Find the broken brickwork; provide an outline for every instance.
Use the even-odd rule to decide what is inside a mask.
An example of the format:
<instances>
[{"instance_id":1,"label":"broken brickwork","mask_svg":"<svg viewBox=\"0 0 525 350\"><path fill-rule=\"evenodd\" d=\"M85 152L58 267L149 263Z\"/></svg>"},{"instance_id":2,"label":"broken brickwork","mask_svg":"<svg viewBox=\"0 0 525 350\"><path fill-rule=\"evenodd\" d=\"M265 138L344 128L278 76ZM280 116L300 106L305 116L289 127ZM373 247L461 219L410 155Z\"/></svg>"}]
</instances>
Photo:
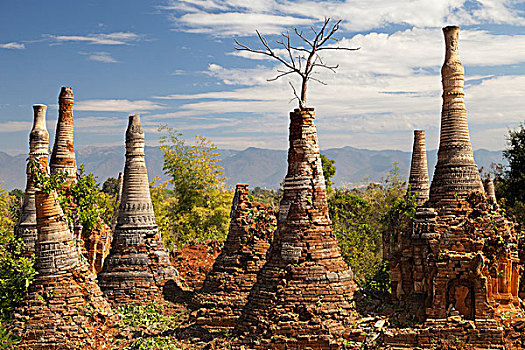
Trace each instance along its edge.
<instances>
[{"instance_id":1,"label":"broken brickwork","mask_svg":"<svg viewBox=\"0 0 525 350\"><path fill-rule=\"evenodd\" d=\"M80 260L77 248L69 229L55 192L48 193L36 192L36 210L38 234L35 253L36 257L35 266L38 273L19 308L14 311L14 319L10 325L10 329L22 338L16 349L42 350L47 349L96 349L108 347L110 343L107 338L112 333L108 328L118 319L109 306L96 282L96 278Z\"/></svg>"},{"instance_id":2,"label":"broken brickwork","mask_svg":"<svg viewBox=\"0 0 525 350\"><path fill-rule=\"evenodd\" d=\"M278 226L267 255L267 262L261 269L238 323L238 329L244 336L243 340L249 348L266 349L303 349L307 348L322 349L332 349L337 346L334 341L344 332L350 317L351 299L356 289L352 272L342 258L328 213L325 184L319 152L313 107L290 113L290 127L288 161L288 170L284 183L284 191L278 215Z\"/></svg>"},{"instance_id":3,"label":"broken brickwork","mask_svg":"<svg viewBox=\"0 0 525 350\"><path fill-rule=\"evenodd\" d=\"M15 233L16 237L22 238L25 245L25 250L27 254L32 254L35 250L35 244L37 237L35 195L35 190L30 170L28 164L26 168L26 185L24 199L20 214L20 219L15 228ZM47 169L48 163L49 141L49 134L46 127L46 114L47 106L39 104L33 105L34 115L34 120L32 129L29 138L29 159L35 160L45 169Z\"/></svg>"},{"instance_id":4,"label":"broken brickwork","mask_svg":"<svg viewBox=\"0 0 525 350\"><path fill-rule=\"evenodd\" d=\"M178 284L178 274L170 261L168 251L164 246L156 223L149 190L149 184L145 160L144 147L145 141L139 115L130 115L128 127L126 133L126 158L122 194L119 206L116 227L114 232L109 256L105 259L103 268L98 277L99 284L105 295L113 304L127 304L148 303L162 298L164 285L169 281L173 281Z\"/></svg>"},{"instance_id":5,"label":"broken brickwork","mask_svg":"<svg viewBox=\"0 0 525 350\"><path fill-rule=\"evenodd\" d=\"M195 314L195 320L197 324L211 331L233 328L246 302L247 297L256 280L258 271L266 263L266 253L269 247L276 225L276 219L272 208L260 203L249 201L248 184L237 184L230 215L231 219L228 236L221 252L214 264L212 269L207 275L202 288L194 297L194 302L198 310Z\"/></svg>"},{"instance_id":6,"label":"broken brickwork","mask_svg":"<svg viewBox=\"0 0 525 350\"><path fill-rule=\"evenodd\" d=\"M413 225L402 233L396 245L391 247L390 264L393 296L399 301L411 304L420 321L427 319L428 327L439 326L444 335L454 333L462 337L471 333L462 333L455 325L447 324L447 320L474 321L474 327L485 329L487 342L502 344L503 330L497 328L498 315L516 315L521 312L518 292L521 268L517 245L518 225L504 217L497 209L491 199L486 197L478 171L473 159L463 98L463 69L458 54L458 43L459 27L450 26L443 29L446 45L445 62L442 69L443 97L440 144L435 174L430 189L429 202L417 208ZM423 339L430 334L419 332L417 336ZM392 345L400 340L393 336ZM440 332L436 332L433 337L439 337Z\"/></svg>"},{"instance_id":7,"label":"broken brickwork","mask_svg":"<svg viewBox=\"0 0 525 350\"><path fill-rule=\"evenodd\" d=\"M416 201L417 205L421 205L427 201L429 197L429 190L430 186L429 179L427 161L425 134L425 130L414 130L414 139L412 157L408 184L411 192L416 196Z\"/></svg>"},{"instance_id":8,"label":"broken brickwork","mask_svg":"<svg viewBox=\"0 0 525 350\"><path fill-rule=\"evenodd\" d=\"M112 235L110 227L100 218L98 220L98 226L90 229L83 228L81 235L84 247L83 252L89 263L91 271L95 274L98 274L102 269L105 258L109 255L111 244L111 239Z\"/></svg>"}]
</instances>

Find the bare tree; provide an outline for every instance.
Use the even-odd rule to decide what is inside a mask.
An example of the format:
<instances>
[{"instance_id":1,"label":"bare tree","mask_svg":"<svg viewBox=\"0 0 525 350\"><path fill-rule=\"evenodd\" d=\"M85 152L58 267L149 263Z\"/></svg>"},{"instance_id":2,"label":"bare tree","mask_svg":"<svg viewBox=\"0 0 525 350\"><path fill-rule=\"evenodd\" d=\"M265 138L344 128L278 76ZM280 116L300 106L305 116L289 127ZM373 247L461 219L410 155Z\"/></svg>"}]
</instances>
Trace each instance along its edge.
<instances>
[{"instance_id":1,"label":"bare tree","mask_svg":"<svg viewBox=\"0 0 525 350\"><path fill-rule=\"evenodd\" d=\"M264 48L254 49L242 44L235 38L235 49L239 51L246 51L254 53L261 54L271 57L284 65L286 70L277 69L279 75L267 81L273 81L290 74L298 74L301 78L301 93L299 97L293 84L289 82L293 90L295 97L299 102L299 107L302 109L306 108L306 100L307 84L310 79L326 86L326 83L312 76L317 68L324 68L334 72L340 65L328 65L319 54L320 51L327 50L341 50L352 51L359 50L359 48L351 48L336 46L328 46L329 43L338 41L333 35L339 30L340 20L330 26L330 18L325 18L322 26L318 31L312 26L313 39L309 39L306 34L296 28L293 28L294 34L303 43L305 47L292 44L289 31L280 35L283 37L275 42L279 45L277 48L271 48L266 38L256 30L256 32ZM275 51L279 49L284 49L285 53L281 55Z\"/></svg>"}]
</instances>

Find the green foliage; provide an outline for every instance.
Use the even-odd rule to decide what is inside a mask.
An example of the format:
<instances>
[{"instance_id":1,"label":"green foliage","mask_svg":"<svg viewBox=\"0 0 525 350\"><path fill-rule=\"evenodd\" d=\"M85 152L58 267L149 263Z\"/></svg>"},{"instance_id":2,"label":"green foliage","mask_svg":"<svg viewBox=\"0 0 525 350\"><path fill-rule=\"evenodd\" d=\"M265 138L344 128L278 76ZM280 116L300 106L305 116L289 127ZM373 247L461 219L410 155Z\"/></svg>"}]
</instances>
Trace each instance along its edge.
<instances>
[{"instance_id":1,"label":"green foliage","mask_svg":"<svg viewBox=\"0 0 525 350\"><path fill-rule=\"evenodd\" d=\"M154 337L146 337L144 338L140 337L129 346L124 348L126 350L179 350L182 348L178 345L179 343L174 336L166 336L168 337L160 336Z\"/></svg>"},{"instance_id":2,"label":"green foliage","mask_svg":"<svg viewBox=\"0 0 525 350\"><path fill-rule=\"evenodd\" d=\"M16 213L12 210L16 210L16 206L13 205L13 202L17 200L12 196L10 196L6 190L0 187L0 232L7 232L12 231L18 217L18 213Z\"/></svg>"},{"instance_id":3,"label":"green foliage","mask_svg":"<svg viewBox=\"0 0 525 350\"><path fill-rule=\"evenodd\" d=\"M0 323L0 350L7 350L16 349L16 345L20 343L21 339L18 335L14 335L8 330Z\"/></svg>"},{"instance_id":4,"label":"green foliage","mask_svg":"<svg viewBox=\"0 0 525 350\"><path fill-rule=\"evenodd\" d=\"M106 194L112 196L116 196L118 191L118 179L117 179L113 177L108 177L104 182L102 186L102 190L101 191Z\"/></svg>"},{"instance_id":5,"label":"green foliage","mask_svg":"<svg viewBox=\"0 0 525 350\"><path fill-rule=\"evenodd\" d=\"M494 164L491 166L494 180L495 191L500 207L506 215L510 217L514 216L520 223L525 223L525 129L525 125L520 123L520 126L514 130L510 130L507 139L507 147L503 152L503 156L508 162L507 168L501 164Z\"/></svg>"},{"instance_id":6,"label":"green foliage","mask_svg":"<svg viewBox=\"0 0 525 350\"><path fill-rule=\"evenodd\" d=\"M177 340L172 336L150 336L151 332L158 332L163 333L167 331L171 331L180 327L181 323L181 314L167 315L163 311L161 307L153 303L145 305L127 305L118 307L118 312L125 326L132 327L139 330L140 334L137 334L136 339L132 344L125 348L131 350L154 349L179 349ZM144 329L147 335L143 334Z\"/></svg>"},{"instance_id":7,"label":"green foliage","mask_svg":"<svg viewBox=\"0 0 525 350\"><path fill-rule=\"evenodd\" d=\"M271 207L276 211L278 209L281 198L283 193L281 189L280 190L266 189L261 189L260 187L256 187L250 192L249 197L252 202L259 202L267 205Z\"/></svg>"},{"instance_id":8,"label":"green foliage","mask_svg":"<svg viewBox=\"0 0 525 350\"><path fill-rule=\"evenodd\" d=\"M13 311L19 304L36 274L34 267L34 256L27 257L22 255L24 252L24 244L22 240L14 237L12 231L0 231L0 320L6 321L10 319Z\"/></svg>"},{"instance_id":9,"label":"green foliage","mask_svg":"<svg viewBox=\"0 0 525 350\"><path fill-rule=\"evenodd\" d=\"M178 327L180 324L180 315L164 315L162 308L154 303L151 303L146 305L126 305L118 307L118 312L124 324L131 327L146 326L149 330L164 331Z\"/></svg>"},{"instance_id":10,"label":"green foliage","mask_svg":"<svg viewBox=\"0 0 525 350\"><path fill-rule=\"evenodd\" d=\"M83 227L89 230L95 228L99 228L101 224L100 219L104 220L110 226L112 215L116 205L115 200L115 195L111 196L100 191L99 185L96 181L96 177L91 173L85 174L84 165L81 163L77 176L77 182L71 185L70 189L74 203L76 203L79 220Z\"/></svg>"},{"instance_id":11,"label":"green foliage","mask_svg":"<svg viewBox=\"0 0 525 350\"><path fill-rule=\"evenodd\" d=\"M18 199L8 194L6 190L0 187L0 321L6 321L10 319L12 312L22 299L28 287L36 274L33 257L23 257L24 247L23 241L14 237L13 229L15 224L15 214L11 211L17 209L11 204ZM7 335L0 330L0 341Z\"/></svg>"},{"instance_id":12,"label":"green foliage","mask_svg":"<svg viewBox=\"0 0 525 350\"><path fill-rule=\"evenodd\" d=\"M335 164L335 160L328 159L325 155L321 154L321 159L323 172L325 179L326 189L330 189L333 184L331 180L332 177L335 176L336 170Z\"/></svg>"},{"instance_id":13,"label":"green foliage","mask_svg":"<svg viewBox=\"0 0 525 350\"><path fill-rule=\"evenodd\" d=\"M390 287L387 262L383 260L382 253L383 235L392 235L393 229L399 229L401 224L409 225L415 212L415 196L404 197L406 193L406 188L396 163L393 168L381 183L373 183L362 189L333 189L328 198L329 211L335 233L337 237L343 258L353 270L358 284L364 287L388 291Z\"/></svg>"},{"instance_id":14,"label":"green foliage","mask_svg":"<svg viewBox=\"0 0 525 350\"><path fill-rule=\"evenodd\" d=\"M66 173L60 172L56 174L49 174L47 171L43 170L41 164L33 158L28 158L28 164L29 168L35 187L40 191L49 195L53 190L57 190L62 189L66 180Z\"/></svg>"},{"instance_id":15,"label":"green foliage","mask_svg":"<svg viewBox=\"0 0 525 350\"><path fill-rule=\"evenodd\" d=\"M20 211L24 200L25 192L19 189L14 189L10 191L9 190L10 202L9 211L10 211L12 218L15 223L19 221L20 217Z\"/></svg>"},{"instance_id":16,"label":"green foliage","mask_svg":"<svg viewBox=\"0 0 525 350\"><path fill-rule=\"evenodd\" d=\"M219 164L219 155L216 151L216 146L204 137L196 135L194 144L189 145L182 138L182 134L170 128L163 126L160 130L168 133L161 137L161 148L164 153L164 172L170 179L167 184L161 184L159 189L152 188L152 192L155 192L153 203L155 208L156 217L161 220L161 232L164 237L165 243L169 248L180 247L191 242L196 242L208 239L225 239L228 229L230 208L233 192L223 184L224 178L222 168ZM167 185L173 186L173 191L168 190ZM166 201L169 196L173 196L170 200ZM164 198L164 202L158 201Z\"/></svg>"},{"instance_id":17,"label":"green foliage","mask_svg":"<svg viewBox=\"0 0 525 350\"><path fill-rule=\"evenodd\" d=\"M59 196L60 203L69 222L76 220L73 216L75 212L80 224L87 230L99 228L102 220L110 226L113 213L116 206L116 197L101 192L95 176L91 173L86 174L83 163L81 164L77 174L77 182L68 186L66 182L66 174L61 172L56 174L50 174L43 170L39 164L32 159L29 159L29 166L35 187L39 190L45 193L51 193L51 191L56 190Z\"/></svg>"},{"instance_id":18,"label":"green foliage","mask_svg":"<svg viewBox=\"0 0 525 350\"><path fill-rule=\"evenodd\" d=\"M331 217L334 231L337 237L343 258L349 265L356 276L356 280L361 284L366 280L372 278L381 260L381 234L379 222L372 219L375 209L370 202L364 199L357 194L347 190L341 189L335 189L331 194L328 201L330 217Z\"/></svg>"}]
</instances>

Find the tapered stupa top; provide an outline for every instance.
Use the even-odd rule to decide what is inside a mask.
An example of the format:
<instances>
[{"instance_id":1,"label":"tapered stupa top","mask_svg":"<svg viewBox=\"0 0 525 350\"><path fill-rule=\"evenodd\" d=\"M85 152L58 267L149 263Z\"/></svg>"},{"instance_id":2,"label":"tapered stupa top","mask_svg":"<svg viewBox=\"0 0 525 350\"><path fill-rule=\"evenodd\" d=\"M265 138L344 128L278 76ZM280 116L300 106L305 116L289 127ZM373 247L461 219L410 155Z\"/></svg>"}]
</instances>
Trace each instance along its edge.
<instances>
[{"instance_id":1,"label":"tapered stupa top","mask_svg":"<svg viewBox=\"0 0 525 350\"><path fill-rule=\"evenodd\" d=\"M67 100L74 101L74 97L73 92L71 87L62 87L61 90L59 97L59 101L62 100Z\"/></svg>"},{"instance_id":2,"label":"tapered stupa top","mask_svg":"<svg viewBox=\"0 0 525 350\"><path fill-rule=\"evenodd\" d=\"M145 143L144 132L141 125L140 115L130 115L126 132L126 161L123 179L122 191L117 222L117 226L129 221L131 216L140 216L147 219L149 226L156 226L150 195L148 178L144 151ZM135 221L138 223L145 224L145 221ZM132 220L130 223L136 222Z\"/></svg>"},{"instance_id":3,"label":"tapered stupa top","mask_svg":"<svg viewBox=\"0 0 525 350\"><path fill-rule=\"evenodd\" d=\"M464 69L459 57L458 39L459 35L459 27L450 26L443 28L446 47L444 63L441 70L443 91L443 101L441 117L440 143L438 153L438 158L430 191L430 205L436 207L442 207L446 202L450 203L456 198L461 199L466 197L469 193L477 191L484 192L480 176L474 160L468 127L466 110L464 102Z\"/></svg>"},{"instance_id":4,"label":"tapered stupa top","mask_svg":"<svg viewBox=\"0 0 525 350\"><path fill-rule=\"evenodd\" d=\"M44 167L47 167L47 163L49 143L49 134L47 130L46 123L46 116L47 106L42 104L33 105L34 116L34 120L32 129L30 133L29 140L29 155L40 159L45 162Z\"/></svg>"},{"instance_id":5,"label":"tapered stupa top","mask_svg":"<svg viewBox=\"0 0 525 350\"><path fill-rule=\"evenodd\" d=\"M414 139L409 181L410 191L416 195L416 202L418 206L421 205L427 201L429 197L429 189L430 187L428 171L426 149L425 134L425 130L414 130Z\"/></svg>"},{"instance_id":6,"label":"tapered stupa top","mask_svg":"<svg viewBox=\"0 0 525 350\"><path fill-rule=\"evenodd\" d=\"M71 87L62 87L59 97L59 115L57 124L53 149L50 161L50 169L51 173L65 172L67 175L67 182L70 183L75 182L77 174L76 159L74 149L73 118L73 109L74 97Z\"/></svg>"},{"instance_id":7,"label":"tapered stupa top","mask_svg":"<svg viewBox=\"0 0 525 350\"><path fill-rule=\"evenodd\" d=\"M15 235L24 241L26 252L30 254L34 252L36 239L37 238L35 196L35 190L30 170L28 165L26 168L26 184L24 200L20 213L20 219L15 229ZM48 162L49 134L46 127L46 114L47 106L41 104L33 105L34 119L33 126L29 136L29 158L35 160L41 165L43 169L47 169Z\"/></svg>"}]
</instances>

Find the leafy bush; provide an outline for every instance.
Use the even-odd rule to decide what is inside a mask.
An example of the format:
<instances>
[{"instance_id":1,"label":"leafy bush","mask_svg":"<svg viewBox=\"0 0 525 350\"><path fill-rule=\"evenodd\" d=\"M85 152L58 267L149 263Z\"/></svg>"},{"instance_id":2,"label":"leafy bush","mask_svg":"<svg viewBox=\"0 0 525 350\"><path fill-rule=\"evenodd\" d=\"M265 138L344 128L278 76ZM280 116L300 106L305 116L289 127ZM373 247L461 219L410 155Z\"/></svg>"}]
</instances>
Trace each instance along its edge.
<instances>
[{"instance_id":1,"label":"leafy bush","mask_svg":"<svg viewBox=\"0 0 525 350\"><path fill-rule=\"evenodd\" d=\"M343 258L349 265L355 274L357 283L362 287L384 291L389 291L390 285L388 262L383 259L383 235L392 236L410 225L415 212L415 196L406 196L406 185L400 176L398 167L395 163L393 168L381 183L372 183L363 189L334 189L328 196L329 211L335 233L337 237Z\"/></svg>"},{"instance_id":2,"label":"leafy bush","mask_svg":"<svg viewBox=\"0 0 525 350\"><path fill-rule=\"evenodd\" d=\"M12 201L17 199L9 195L5 189L0 188L0 321L6 321L10 319L13 311L19 304L36 274L34 267L34 258L21 256L24 252L24 245L22 240L14 237L13 230L15 213L10 211L13 210Z\"/></svg>"},{"instance_id":3,"label":"leafy bush","mask_svg":"<svg viewBox=\"0 0 525 350\"><path fill-rule=\"evenodd\" d=\"M160 131L166 131L167 135L161 136L161 149L164 153L164 172L170 178L168 183L158 184L159 188L152 188L155 213L160 223L159 227L164 238L165 244L171 249L207 239L215 239L224 240L228 231L230 206L233 194L231 190L225 186L222 168L217 164L220 160L216 151L216 146L202 136L196 136L194 144L189 145L182 139L182 135L174 130L166 127L161 127ZM173 190L167 188L172 186Z\"/></svg>"}]
</instances>

